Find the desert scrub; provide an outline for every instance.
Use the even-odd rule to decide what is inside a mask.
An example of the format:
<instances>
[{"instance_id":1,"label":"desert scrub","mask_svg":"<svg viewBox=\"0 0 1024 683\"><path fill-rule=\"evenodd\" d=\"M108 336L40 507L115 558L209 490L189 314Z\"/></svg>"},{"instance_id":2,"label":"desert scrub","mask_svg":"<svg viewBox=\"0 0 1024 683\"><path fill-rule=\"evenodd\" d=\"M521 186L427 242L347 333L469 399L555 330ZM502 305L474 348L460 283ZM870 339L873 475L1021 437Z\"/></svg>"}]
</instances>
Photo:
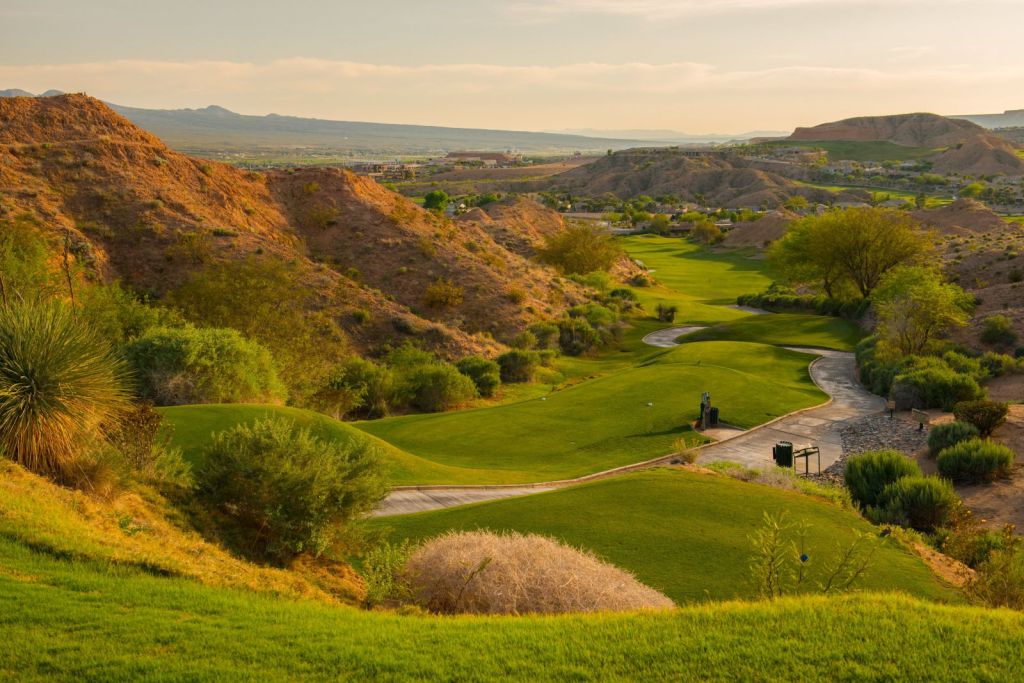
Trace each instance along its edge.
<instances>
[{"instance_id":1,"label":"desert scrub","mask_svg":"<svg viewBox=\"0 0 1024 683\"><path fill-rule=\"evenodd\" d=\"M127 367L112 351L108 343L79 321L72 309L62 303L18 300L0 306L0 453L34 472L66 480L82 469L84 460L90 457L90 447L101 438L101 426L115 420L128 405L129 397Z\"/></svg>"},{"instance_id":2,"label":"desert scrub","mask_svg":"<svg viewBox=\"0 0 1024 683\"><path fill-rule=\"evenodd\" d=\"M353 522L374 508L387 492L381 461L376 451L365 442L355 440L344 443L323 440L283 419L258 420L251 426L240 425L214 436L197 477L201 497L213 508L232 522L239 535L240 544L256 556L284 562L300 554L319 556L335 548L345 540Z\"/></svg>"},{"instance_id":3,"label":"desert scrub","mask_svg":"<svg viewBox=\"0 0 1024 683\"><path fill-rule=\"evenodd\" d=\"M898 451L892 450L883 450L879 451L867 452L847 458L844 473L845 482L853 501L865 508L878 506L884 489L890 484L904 477L921 475L921 471L917 464Z\"/></svg>"},{"instance_id":4,"label":"desert scrub","mask_svg":"<svg viewBox=\"0 0 1024 683\"><path fill-rule=\"evenodd\" d=\"M640 583L629 573L604 562L588 552L574 549L540 535L511 532L500 534L483 531L457 532L452 531L424 542L411 556L406 565L406 574L415 602L433 612L447 614L473 613L480 614L513 614L670 609L675 604L661 593Z\"/></svg>"},{"instance_id":5,"label":"desert scrub","mask_svg":"<svg viewBox=\"0 0 1024 683\"><path fill-rule=\"evenodd\" d=\"M1003 445L975 437L968 440L961 441L944 449L938 454L937 461L938 470L944 477L961 482L985 482L1007 476L1014 461L1014 452Z\"/></svg>"},{"instance_id":6,"label":"desert scrub","mask_svg":"<svg viewBox=\"0 0 1024 683\"><path fill-rule=\"evenodd\" d=\"M977 428L966 422L955 421L936 425L931 428L928 437L929 456L935 459L942 450L959 443L979 436Z\"/></svg>"},{"instance_id":7,"label":"desert scrub","mask_svg":"<svg viewBox=\"0 0 1024 683\"><path fill-rule=\"evenodd\" d=\"M439 278L433 283L427 286L423 295L423 304L429 307L437 309L450 308L460 305L463 301L463 288L449 279L443 279Z\"/></svg>"}]
</instances>

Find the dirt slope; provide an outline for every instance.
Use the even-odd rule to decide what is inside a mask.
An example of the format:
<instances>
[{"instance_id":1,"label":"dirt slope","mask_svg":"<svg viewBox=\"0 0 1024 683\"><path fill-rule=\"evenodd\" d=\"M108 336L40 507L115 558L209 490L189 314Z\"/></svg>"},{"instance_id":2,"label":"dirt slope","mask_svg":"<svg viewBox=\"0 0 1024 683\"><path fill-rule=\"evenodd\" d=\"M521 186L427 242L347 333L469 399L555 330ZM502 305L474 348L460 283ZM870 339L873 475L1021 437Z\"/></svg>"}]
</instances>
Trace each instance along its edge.
<instances>
[{"instance_id":1,"label":"dirt slope","mask_svg":"<svg viewBox=\"0 0 1024 683\"><path fill-rule=\"evenodd\" d=\"M728 233L723 241L723 245L731 247L744 247L748 246L765 247L770 243L781 238L785 233L790 223L797 218L797 214L785 210L769 211L755 221L739 223Z\"/></svg>"},{"instance_id":2,"label":"dirt slope","mask_svg":"<svg viewBox=\"0 0 1024 683\"><path fill-rule=\"evenodd\" d=\"M363 178L333 168L260 174L180 155L94 99L79 94L56 97L0 99L0 220L30 213L56 241L67 230L77 259L101 278L120 278L139 290L161 295L210 262L256 254L278 256L297 264L303 281L320 294L318 305L333 312L358 347L368 351L410 335L449 356L498 350L485 331L502 340L529 322L559 311L586 295L580 287L562 280L552 271L495 242L483 228L470 223L456 225ZM447 277L463 288L463 303L445 309L430 308L422 302L425 287ZM373 312L369 323L356 323L352 314L360 309Z\"/></svg>"},{"instance_id":3,"label":"dirt slope","mask_svg":"<svg viewBox=\"0 0 1024 683\"><path fill-rule=\"evenodd\" d=\"M916 147L945 147L957 144L972 136L984 133L984 129L968 121L947 118L930 113L914 113L900 115L859 117L807 127L797 128L788 139L796 141L886 141L901 145Z\"/></svg>"},{"instance_id":4,"label":"dirt slope","mask_svg":"<svg viewBox=\"0 0 1024 683\"><path fill-rule=\"evenodd\" d=\"M776 206L787 197L804 191L793 182L773 173L753 168L741 159L712 156L688 157L670 148L663 150L629 150L604 157L593 163L556 176L552 179L555 186L571 192L593 196L609 193L625 198L646 194L651 196L675 195L686 201L704 201L713 206L742 207Z\"/></svg>"},{"instance_id":5,"label":"dirt slope","mask_svg":"<svg viewBox=\"0 0 1024 683\"><path fill-rule=\"evenodd\" d=\"M1005 175L1024 175L1024 160L1016 154L1016 150L1009 141L993 135L986 134L975 136L948 149L933 159L933 171L945 174L957 173L970 176Z\"/></svg>"}]
</instances>

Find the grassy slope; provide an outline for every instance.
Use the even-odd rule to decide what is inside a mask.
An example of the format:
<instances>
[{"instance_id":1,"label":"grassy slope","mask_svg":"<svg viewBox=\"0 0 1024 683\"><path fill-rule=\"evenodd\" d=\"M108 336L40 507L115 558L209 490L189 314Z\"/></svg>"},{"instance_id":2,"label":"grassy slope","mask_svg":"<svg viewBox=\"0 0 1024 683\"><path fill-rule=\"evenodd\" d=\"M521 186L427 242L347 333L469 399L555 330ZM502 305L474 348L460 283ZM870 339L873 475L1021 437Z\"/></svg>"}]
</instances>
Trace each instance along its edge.
<instances>
[{"instance_id":1,"label":"grassy slope","mask_svg":"<svg viewBox=\"0 0 1024 683\"><path fill-rule=\"evenodd\" d=\"M742 427L751 427L788 412L823 402L826 397L811 383L807 367L810 356L763 345L711 341L668 350L640 366L588 381L539 399L485 409L436 414L421 414L361 423L356 426L408 452L446 466L477 470L473 477L441 479L426 471L413 478L396 478L396 483L517 483L574 477L671 453L673 439L692 432L689 425L697 416L701 391L712 391L723 411L722 419Z\"/></svg>"},{"instance_id":2,"label":"grassy slope","mask_svg":"<svg viewBox=\"0 0 1024 683\"><path fill-rule=\"evenodd\" d=\"M646 310L652 314L658 302L678 306L676 321L682 325L699 325L714 324L742 318L750 314L728 308L740 294L764 291L771 282L764 259L751 258L752 252L743 251L727 252L711 252L678 238L644 235L622 238L618 242L632 257L641 261L654 272L653 276L660 284L656 287L635 289Z\"/></svg>"},{"instance_id":3,"label":"grassy slope","mask_svg":"<svg viewBox=\"0 0 1024 683\"><path fill-rule=\"evenodd\" d=\"M904 161L922 159L933 155L940 151L939 149L903 146L886 141L783 141L770 144L786 147L794 146L823 149L828 152L830 160L835 161L845 160L852 161L871 161L880 162L889 160Z\"/></svg>"},{"instance_id":4,"label":"grassy slope","mask_svg":"<svg viewBox=\"0 0 1024 683\"><path fill-rule=\"evenodd\" d=\"M553 618L433 618L374 613L201 586L183 579L159 577L102 563L73 562L38 553L0 537L0 679L77 681L142 680L237 680L585 680L602 679L693 680L1012 680L1024 665L1024 616L1018 613L933 604L897 596L863 595L832 599L798 598L769 603L719 603L664 613L587 615Z\"/></svg>"},{"instance_id":5,"label":"grassy slope","mask_svg":"<svg viewBox=\"0 0 1024 683\"><path fill-rule=\"evenodd\" d=\"M438 478L457 478L472 476L472 472L465 472L420 458L372 437L348 424L312 411L282 406L239 404L220 404L216 405L197 405L160 408L171 436L172 444L182 450L188 460L195 465L200 463L203 449L208 442L211 434L228 429L240 424L250 424L259 419L275 417L291 420L299 426L309 428L322 439L345 441L353 439L369 439L380 451L389 464L392 477L397 480L426 476Z\"/></svg>"},{"instance_id":6,"label":"grassy slope","mask_svg":"<svg viewBox=\"0 0 1024 683\"><path fill-rule=\"evenodd\" d=\"M865 185L834 185L801 181L795 181L799 184L811 187L815 187L835 192L841 192L845 190L865 190L871 192L874 199L878 201L884 201L890 199L898 199L914 204L918 193L908 190L903 190ZM925 208L935 208L947 205L953 202L948 193L941 195L926 195Z\"/></svg>"},{"instance_id":7,"label":"grassy slope","mask_svg":"<svg viewBox=\"0 0 1024 683\"><path fill-rule=\"evenodd\" d=\"M859 326L850 321L828 316L793 314L771 314L748 317L728 323L724 323L680 337L680 343L708 341L735 341L754 342L777 345L797 345L851 351L864 335Z\"/></svg>"},{"instance_id":8,"label":"grassy slope","mask_svg":"<svg viewBox=\"0 0 1024 683\"><path fill-rule=\"evenodd\" d=\"M664 592L678 603L753 597L749 571L750 534L762 526L762 513L785 511L790 521L805 520L812 525L807 541L813 564L816 549L832 558L836 541L851 542L855 531L872 532L874 528L855 513L804 494L739 481L731 478L677 470L659 469L607 479L563 490L525 497L374 520L372 524L387 531L393 540L426 538L449 529L517 530L555 536L575 546L588 548L615 564L633 571L641 581ZM939 584L925 564L889 539L882 544L863 587L870 590L895 590L930 599L954 599L954 593Z\"/></svg>"}]
</instances>

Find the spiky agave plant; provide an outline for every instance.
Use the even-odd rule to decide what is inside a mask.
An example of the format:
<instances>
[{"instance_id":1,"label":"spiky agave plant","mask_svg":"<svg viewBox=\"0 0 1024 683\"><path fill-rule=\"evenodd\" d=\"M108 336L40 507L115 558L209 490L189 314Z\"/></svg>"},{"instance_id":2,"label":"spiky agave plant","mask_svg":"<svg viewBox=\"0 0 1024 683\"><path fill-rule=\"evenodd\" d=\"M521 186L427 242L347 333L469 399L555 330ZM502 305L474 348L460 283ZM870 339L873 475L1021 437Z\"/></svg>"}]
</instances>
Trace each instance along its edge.
<instances>
[{"instance_id":1,"label":"spiky agave plant","mask_svg":"<svg viewBox=\"0 0 1024 683\"><path fill-rule=\"evenodd\" d=\"M27 301L0 305L0 453L37 473L58 477L72 474L86 447L95 440L103 424L112 421L129 402L127 369L104 340L77 319L69 307L59 302Z\"/></svg>"}]
</instances>

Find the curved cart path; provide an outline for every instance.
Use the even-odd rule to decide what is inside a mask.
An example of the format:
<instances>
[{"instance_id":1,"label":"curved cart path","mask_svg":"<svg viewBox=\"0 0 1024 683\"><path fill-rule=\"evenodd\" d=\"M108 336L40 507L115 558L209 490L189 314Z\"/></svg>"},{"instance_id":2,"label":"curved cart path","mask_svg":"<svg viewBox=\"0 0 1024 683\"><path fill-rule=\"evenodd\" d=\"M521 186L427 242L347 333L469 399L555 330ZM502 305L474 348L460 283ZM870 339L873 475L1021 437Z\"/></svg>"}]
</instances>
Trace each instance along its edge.
<instances>
[{"instance_id":1,"label":"curved cart path","mask_svg":"<svg viewBox=\"0 0 1024 683\"><path fill-rule=\"evenodd\" d=\"M771 464L772 445L781 440L790 441L798 448L804 445L817 445L821 450L821 466L823 470L841 456L840 428L845 421L880 412L885 408L885 400L868 392L855 380L855 359L852 353L839 351L798 347L786 347L792 350L819 355L810 365L811 378L831 399L828 403L812 408L802 410L702 447L699 462L724 460L760 468ZM671 455L575 479L526 485L494 486L444 486L396 487L374 512L372 516L391 516L542 492L636 470L668 463L675 456ZM642 340L647 344L661 348L674 346L676 337L702 328L688 327L672 327L648 335ZM818 463L811 462L812 472Z\"/></svg>"}]
</instances>

